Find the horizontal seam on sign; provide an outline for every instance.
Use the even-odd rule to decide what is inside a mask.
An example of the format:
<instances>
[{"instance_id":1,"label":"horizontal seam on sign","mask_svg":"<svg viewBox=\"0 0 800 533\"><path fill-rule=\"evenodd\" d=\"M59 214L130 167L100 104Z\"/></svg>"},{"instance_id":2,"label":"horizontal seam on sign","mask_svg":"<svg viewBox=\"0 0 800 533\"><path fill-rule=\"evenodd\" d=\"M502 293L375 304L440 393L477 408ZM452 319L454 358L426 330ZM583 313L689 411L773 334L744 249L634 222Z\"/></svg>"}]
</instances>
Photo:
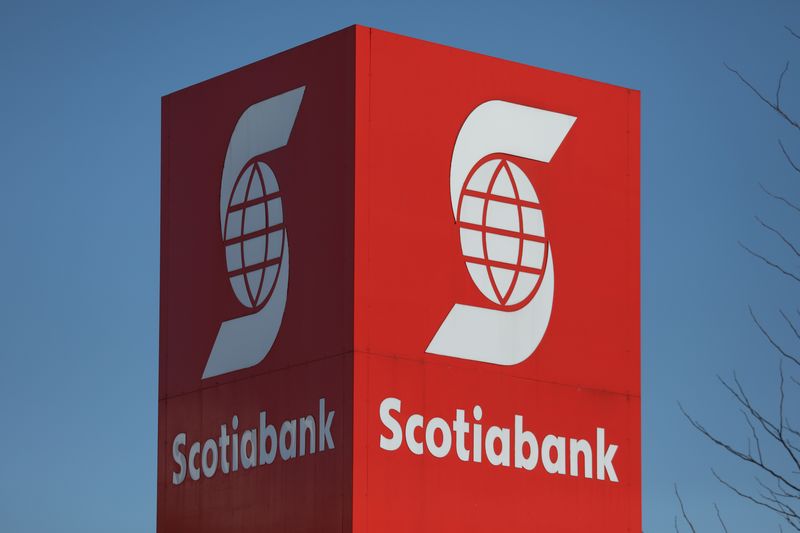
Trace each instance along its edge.
<instances>
[{"instance_id":1,"label":"horizontal seam on sign","mask_svg":"<svg viewBox=\"0 0 800 533\"><path fill-rule=\"evenodd\" d=\"M163 398L159 398L159 401L173 399L200 392L245 381L269 374L277 373L283 371L297 368L329 359L349 354L354 354L355 350L351 349L345 351L324 356L304 362L287 365L274 369L260 372L256 374L207 386L202 386L194 390L166 396Z\"/></svg>"},{"instance_id":2,"label":"horizontal seam on sign","mask_svg":"<svg viewBox=\"0 0 800 533\"><path fill-rule=\"evenodd\" d=\"M462 221L458 221L459 226L465 229L478 231L479 232L493 234L527 240L543 243L547 240L543 237L522 232L509 230L487 226Z\"/></svg>"},{"instance_id":3,"label":"horizontal seam on sign","mask_svg":"<svg viewBox=\"0 0 800 533\"><path fill-rule=\"evenodd\" d=\"M512 376L499 372L492 372L492 373L505 376L514 379L557 386L584 389L583 390L614 395L629 398L641 398L641 394L634 394L612 390L600 389L588 386L558 382L518 376ZM400 359L421 364L440 364L447 366L453 367L452 363L448 364L443 361L440 363L436 363L431 359L420 360L408 355L375 352L364 350L354 350L355 353L362 353L375 356ZM474 363L481 363L483 362L477 361L430 354L425 355L442 359L457 359ZM504 365L495 365L505 367Z\"/></svg>"},{"instance_id":4,"label":"horizontal seam on sign","mask_svg":"<svg viewBox=\"0 0 800 533\"><path fill-rule=\"evenodd\" d=\"M530 208L541 210L541 205L537 203L515 198L508 197L495 194L465 189L463 195L504 203Z\"/></svg>"},{"instance_id":5,"label":"horizontal seam on sign","mask_svg":"<svg viewBox=\"0 0 800 533\"><path fill-rule=\"evenodd\" d=\"M284 224L280 223L266 228L235 237L226 240L222 243L226 246L240 243L248 240L284 229Z\"/></svg>"}]
</instances>

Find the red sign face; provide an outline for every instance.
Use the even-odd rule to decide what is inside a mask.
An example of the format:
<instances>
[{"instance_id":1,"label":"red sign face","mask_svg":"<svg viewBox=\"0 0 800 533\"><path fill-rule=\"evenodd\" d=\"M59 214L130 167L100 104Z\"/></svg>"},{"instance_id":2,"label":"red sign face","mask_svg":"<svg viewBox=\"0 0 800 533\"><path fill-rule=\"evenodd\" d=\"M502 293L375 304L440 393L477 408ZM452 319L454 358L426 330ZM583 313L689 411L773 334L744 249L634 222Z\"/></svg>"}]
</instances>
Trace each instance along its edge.
<instances>
[{"instance_id":1,"label":"red sign face","mask_svg":"<svg viewBox=\"0 0 800 533\"><path fill-rule=\"evenodd\" d=\"M358 531L640 531L639 244L639 94L632 91L371 30L359 57L370 73L357 79L366 97L357 101L355 317L354 522Z\"/></svg>"},{"instance_id":2,"label":"red sign face","mask_svg":"<svg viewBox=\"0 0 800 533\"><path fill-rule=\"evenodd\" d=\"M159 531L530 531L639 531L641 523L639 345L639 98L636 92L356 26L164 98L161 346L159 421Z\"/></svg>"}]
</instances>

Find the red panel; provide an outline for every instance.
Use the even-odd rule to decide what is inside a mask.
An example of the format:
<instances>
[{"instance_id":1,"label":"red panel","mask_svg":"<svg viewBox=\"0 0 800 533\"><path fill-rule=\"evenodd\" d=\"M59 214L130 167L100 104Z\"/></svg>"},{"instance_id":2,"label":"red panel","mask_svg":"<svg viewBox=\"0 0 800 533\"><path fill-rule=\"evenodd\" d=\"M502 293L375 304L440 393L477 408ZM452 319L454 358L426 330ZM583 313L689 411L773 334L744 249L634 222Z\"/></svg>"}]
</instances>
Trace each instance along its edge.
<instances>
[{"instance_id":1,"label":"red panel","mask_svg":"<svg viewBox=\"0 0 800 533\"><path fill-rule=\"evenodd\" d=\"M159 473L159 501L158 528L159 532L186 531L228 531L245 532L282 531L349 531L351 490L350 476L351 450L349 415L351 410L349 382L352 371L352 355L343 355L275 371L228 385L213 387L160 401L159 407L168 441L162 442L161 456L166 459L166 468ZM232 416L238 417L238 438L242 440L245 429L260 432L260 411L266 411L265 427L272 424L279 433L282 422L310 415L316 419L314 454L310 453L310 438L305 433L305 455L299 456L299 437L295 449L296 457L284 461L278 452L272 462L245 469L239 461L239 469L233 472L232 444L228 448L229 473L222 473L220 465L213 477L193 481L189 477L178 486L172 484L172 474L178 470L172 460L172 438L181 433L187 433L187 443L221 437L221 425L226 424L226 434L232 437ZM319 450L319 419L327 417L330 411L334 412L331 427L334 449ZM319 417L319 401L325 399L325 416ZM272 440L267 439L266 449L270 453Z\"/></svg>"},{"instance_id":2,"label":"red panel","mask_svg":"<svg viewBox=\"0 0 800 533\"><path fill-rule=\"evenodd\" d=\"M356 26L168 96L163 101L161 327L159 410L158 531L176 531L640 531L639 244L639 93ZM457 136L470 112L490 99L577 117L549 163L509 154L502 156L531 179L546 228L546 240L556 259L552 313L543 337L531 356L508 366L425 352L454 304L509 311L488 301L469 274L461 250L459 223L451 205L450 167ZM220 324L252 313L232 291L220 220L221 178L233 129L250 106L299 87L305 88L287 144L260 157L277 175L291 256L285 311L275 341L256 365L202 379ZM172 450L177 437L187 436L180 453L188 454L191 443L220 438L222 424L231 437L236 414L239 439L248 428L259 432L261 410L279 432L281 422L311 415L318 436L327 412L336 411L330 429L335 448L232 472L185 478ZM515 416L522 416L538 447L564 436L564 472L547 473L542 456L532 470L515 467ZM478 462L470 439L477 429L481 425L482 437L508 427L509 465L492 465L484 447ZM425 425L439 416L439 433L415 455L405 433L396 434L379 407L396 401L391 417L404 426L413 413L424 421L410 436L425 442ZM591 446L592 475L586 476L583 465L571 475L569 446L584 446ZM450 432L458 409L470 426L462 447ZM613 469L599 479L598 466L607 460ZM434 454L448 437L449 453ZM514 333L523 339L530 333L525 324ZM459 459L457 448L472 455Z\"/></svg>"},{"instance_id":3,"label":"red panel","mask_svg":"<svg viewBox=\"0 0 800 533\"><path fill-rule=\"evenodd\" d=\"M162 251L161 398L270 370L351 351L352 347L353 109L354 89L353 30L346 30L164 97L164 142ZM256 368L201 382L202 372L221 322L248 313L237 300L228 280L219 217L220 181L228 143L238 118L252 104L300 86L307 86L288 144L263 157L277 175L282 196L284 217L291 248L291 274L286 308L281 331L268 357Z\"/></svg>"},{"instance_id":4,"label":"red panel","mask_svg":"<svg viewBox=\"0 0 800 533\"><path fill-rule=\"evenodd\" d=\"M354 32L351 28L167 96L163 101L161 318L159 405L159 463L158 528L161 533L184 531L342 531L349 530L351 501L352 323L353 273ZM280 190L284 223L291 254L285 312L274 344L261 362L251 367L201 379L221 323L254 312L240 304L229 282L220 218L221 175L235 124L250 106L302 86L306 86L287 144L260 157L274 170ZM266 410L272 422L316 414L319 398L326 398L327 407L336 411L332 429L335 449L251 469L173 484L172 475L180 470L172 455L173 440L181 433L187 433L186 454L192 441L219 437L221 423L231 432L231 417L238 415L242 430L258 424L260 411Z\"/></svg>"},{"instance_id":5,"label":"red panel","mask_svg":"<svg viewBox=\"0 0 800 533\"><path fill-rule=\"evenodd\" d=\"M354 518L357 531L640 531L639 238L639 97L637 92L372 30L362 34L368 45L369 85L356 105L362 116L357 146L356 231L355 488ZM471 279L461 255L459 231L451 208L449 172L453 147L462 124L476 106L490 100L501 100L578 117L550 163L509 156L530 178L540 198L548 238L557 258L553 310L545 336L533 355L517 365L504 366L424 353L454 303L491 307ZM544 473L541 463L534 471L461 462L453 453L443 458L413 455L405 444L395 452L379 448L379 435L391 435L378 418L379 403L388 396L403 400L401 422L412 412L452 422L456 409L483 408L484 424L512 427L517 413L541 441L548 433L593 441L598 427L604 427L608 441L620 446L613 461L619 482Z\"/></svg>"},{"instance_id":6,"label":"red panel","mask_svg":"<svg viewBox=\"0 0 800 533\"><path fill-rule=\"evenodd\" d=\"M600 390L507 377L501 373L446 364L420 363L404 358L358 354L357 365L367 367L366 399L368 440L355 444L356 459L366 461L368 473L365 486L367 517L359 531L475 531L639 531L639 411L637 398ZM411 413L423 414L426 421L437 416L452 425L456 408L465 410L465 420L473 421L473 406L480 406L483 437L491 425L511 429L510 466L495 466L488 463L484 449L480 463L459 460L455 448L443 458L434 457L427 449L421 456L413 454L404 443L398 451L389 452L379 448L379 435L390 436L378 417L378 406L386 396L402 399L402 414L395 416L403 425ZM613 461L619 483L584 478L583 456L577 476L571 476L568 456L565 475L547 473L542 466L542 457L532 471L514 466L514 415L523 416L523 430L533 432L540 447L546 435L566 436L567 454L570 438L587 440L595 451L596 429L599 424L605 430L606 442L620 446ZM465 437L465 448L472 451L474 429ZM423 429L415 431L418 440L425 440Z\"/></svg>"}]
</instances>

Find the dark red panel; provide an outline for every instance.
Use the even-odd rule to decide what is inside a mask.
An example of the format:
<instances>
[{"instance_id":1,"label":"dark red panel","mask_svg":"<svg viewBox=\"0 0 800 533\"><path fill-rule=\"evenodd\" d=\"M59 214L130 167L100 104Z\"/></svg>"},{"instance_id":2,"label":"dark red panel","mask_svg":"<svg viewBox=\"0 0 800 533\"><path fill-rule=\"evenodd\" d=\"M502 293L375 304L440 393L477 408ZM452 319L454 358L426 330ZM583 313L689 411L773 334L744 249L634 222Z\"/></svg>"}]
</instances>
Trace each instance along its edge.
<instances>
[{"instance_id":1,"label":"dark red panel","mask_svg":"<svg viewBox=\"0 0 800 533\"><path fill-rule=\"evenodd\" d=\"M348 29L164 97L163 106L161 323L159 410L158 530L162 533L189 531L349 531L351 499L352 327L353 269L354 29ZM221 178L234 127L250 106L299 87L305 87L287 144L258 157L274 171L280 192L283 225L291 254L285 310L273 345L254 355L264 359L256 365L202 379L220 324L257 311L243 304L232 289L220 218ZM327 411L335 411L330 430L335 447L298 457L224 474L220 463L213 475L194 480L188 476L176 484L172 476L182 470L172 453L176 437L185 433L187 442L179 451L186 455L192 442L218 439L217 455L221 455L220 425L232 434L232 416L238 415L239 431L259 426L259 413L265 410L271 423L312 415L319 426L318 406L324 397Z\"/></svg>"}]
</instances>

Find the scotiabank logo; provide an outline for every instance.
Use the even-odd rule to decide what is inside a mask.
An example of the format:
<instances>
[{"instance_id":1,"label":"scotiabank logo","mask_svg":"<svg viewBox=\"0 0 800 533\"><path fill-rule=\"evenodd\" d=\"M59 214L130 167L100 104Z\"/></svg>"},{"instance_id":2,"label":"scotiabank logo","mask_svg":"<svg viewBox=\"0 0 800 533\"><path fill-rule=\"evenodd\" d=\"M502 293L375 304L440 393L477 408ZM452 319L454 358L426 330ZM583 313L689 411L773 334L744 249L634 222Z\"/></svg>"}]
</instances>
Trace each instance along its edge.
<instances>
[{"instance_id":1,"label":"scotiabank logo","mask_svg":"<svg viewBox=\"0 0 800 533\"><path fill-rule=\"evenodd\" d=\"M455 303L426 349L428 353L505 365L517 364L530 357L544 336L550 318L554 294L554 267L553 250L546 233L541 203L528 176L509 159L510 155L549 163L575 121L575 117L504 101L492 100L480 104L468 116L460 130L452 154L450 174L450 188L452 208L459 230L462 253L469 274L480 292L489 300L487 308Z\"/></svg>"},{"instance_id":2,"label":"scotiabank logo","mask_svg":"<svg viewBox=\"0 0 800 533\"><path fill-rule=\"evenodd\" d=\"M287 144L303 97L304 86L251 105L240 117L231 136L223 168L220 193L220 222L229 280L233 291L246 314L222 322L203 374L203 379L254 366L265 358L277 337L286 304L289 272L289 250L288 235L283 218L283 205L277 178L267 163L261 160L264 155Z\"/></svg>"}]
</instances>

